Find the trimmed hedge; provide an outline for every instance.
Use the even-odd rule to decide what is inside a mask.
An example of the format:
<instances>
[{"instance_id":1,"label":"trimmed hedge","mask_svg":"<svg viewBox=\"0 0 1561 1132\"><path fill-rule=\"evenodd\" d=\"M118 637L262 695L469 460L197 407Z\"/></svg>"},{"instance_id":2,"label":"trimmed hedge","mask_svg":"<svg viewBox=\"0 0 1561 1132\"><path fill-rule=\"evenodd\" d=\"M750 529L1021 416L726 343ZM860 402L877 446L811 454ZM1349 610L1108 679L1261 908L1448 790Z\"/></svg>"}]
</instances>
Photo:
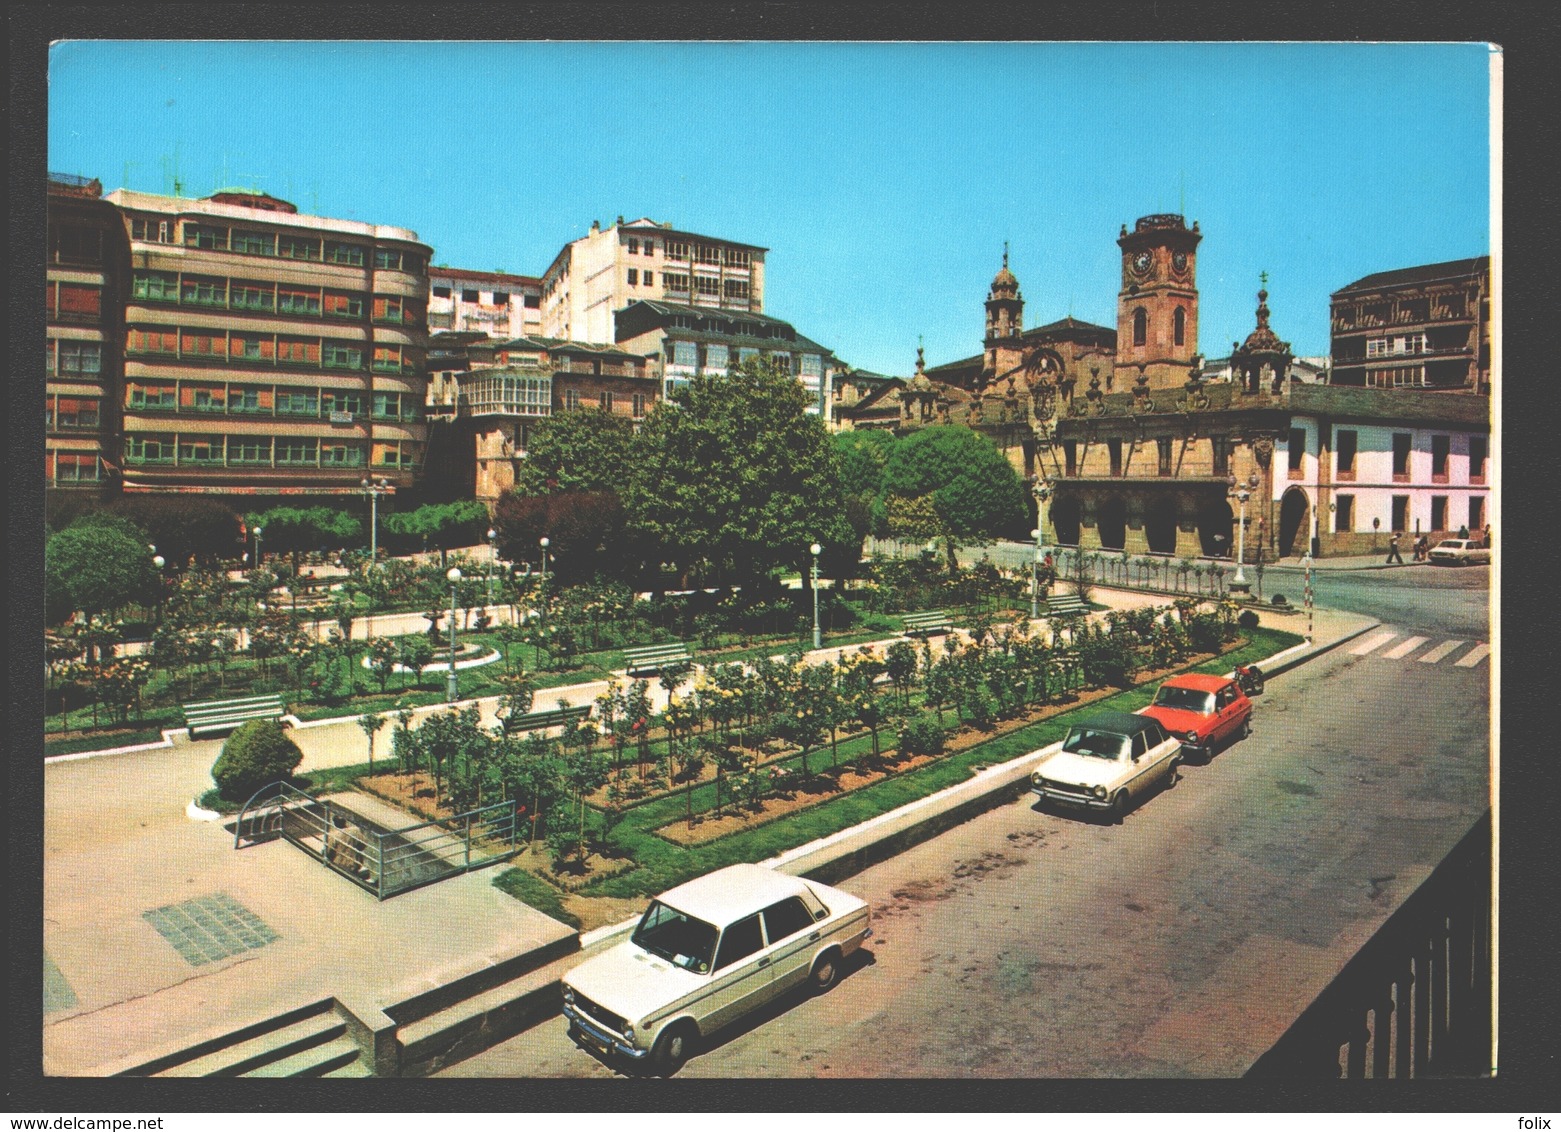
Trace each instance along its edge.
<instances>
[{"instance_id":1,"label":"trimmed hedge","mask_svg":"<svg viewBox=\"0 0 1561 1132\"><path fill-rule=\"evenodd\" d=\"M275 720L250 720L235 730L225 743L211 773L223 798L240 803L269 783L290 778L302 762L302 751L286 734L281 723Z\"/></svg>"}]
</instances>

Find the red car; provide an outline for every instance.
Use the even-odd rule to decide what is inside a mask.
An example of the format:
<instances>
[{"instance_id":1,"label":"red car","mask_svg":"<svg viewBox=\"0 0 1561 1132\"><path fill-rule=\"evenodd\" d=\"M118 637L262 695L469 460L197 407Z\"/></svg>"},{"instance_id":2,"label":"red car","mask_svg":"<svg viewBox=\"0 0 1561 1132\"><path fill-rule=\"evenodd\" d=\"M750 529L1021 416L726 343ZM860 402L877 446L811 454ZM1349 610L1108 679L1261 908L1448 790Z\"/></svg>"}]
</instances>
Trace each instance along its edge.
<instances>
[{"instance_id":1,"label":"red car","mask_svg":"<svg viewBox=\"0 0 1561 1132\"><path fill-rule=\"evenodd\" d=\"M1158 689L1152 703L1139 712L1159 721L1166 731L1182 741L1184 755L1205 763L1219 746L1249 734L1252 703L1233 679L1225 676L1185 674L1170 678Z\"/></svg>"}]
</instances>

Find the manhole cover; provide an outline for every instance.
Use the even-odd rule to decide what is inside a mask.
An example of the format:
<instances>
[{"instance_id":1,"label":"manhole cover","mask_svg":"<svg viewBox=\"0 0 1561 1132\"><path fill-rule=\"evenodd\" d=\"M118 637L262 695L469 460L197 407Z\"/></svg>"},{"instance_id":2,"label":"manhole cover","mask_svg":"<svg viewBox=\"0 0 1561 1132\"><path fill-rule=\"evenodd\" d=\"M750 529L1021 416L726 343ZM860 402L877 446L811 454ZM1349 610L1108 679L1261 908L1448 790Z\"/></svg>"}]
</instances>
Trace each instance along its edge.
<instances>
[{"instance_id":1,"label":"manhole cover","mask_svg":"<svg viewBox=\"0 0 1561 1132\"><path fill-rule=\"evenodd\" d=\"M267 945L280 937L253 913L225 894L218 893L146 911L141 915L192 965L199 966Z\"/></svg>"}]
</instances>

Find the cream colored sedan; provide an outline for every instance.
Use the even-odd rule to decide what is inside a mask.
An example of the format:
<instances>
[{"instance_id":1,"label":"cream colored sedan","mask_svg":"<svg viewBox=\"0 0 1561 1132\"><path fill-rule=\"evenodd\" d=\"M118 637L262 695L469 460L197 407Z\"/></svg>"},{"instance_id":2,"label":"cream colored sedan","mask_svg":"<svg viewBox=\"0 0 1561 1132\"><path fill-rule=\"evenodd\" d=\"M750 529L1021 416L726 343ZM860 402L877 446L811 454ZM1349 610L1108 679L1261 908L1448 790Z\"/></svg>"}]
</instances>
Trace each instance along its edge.
<instances>
[{"instance_id":1,"label":"cream colored sedan","mask_svg":"<svg viewBox=\"0 0 1561 1132\"><path fill-rule=\"evenodd\" d=\"M678 886L654 899L629 939L574 969L563 980L564 1012L573 1040L603 1055L646 1064L662 1076L677 1072L697 1041L805 981L820 993L835 984L843 962L870 934L870 910L864 901L838 889L750 864L734 865Z\"/></svg>"}]
</instances>

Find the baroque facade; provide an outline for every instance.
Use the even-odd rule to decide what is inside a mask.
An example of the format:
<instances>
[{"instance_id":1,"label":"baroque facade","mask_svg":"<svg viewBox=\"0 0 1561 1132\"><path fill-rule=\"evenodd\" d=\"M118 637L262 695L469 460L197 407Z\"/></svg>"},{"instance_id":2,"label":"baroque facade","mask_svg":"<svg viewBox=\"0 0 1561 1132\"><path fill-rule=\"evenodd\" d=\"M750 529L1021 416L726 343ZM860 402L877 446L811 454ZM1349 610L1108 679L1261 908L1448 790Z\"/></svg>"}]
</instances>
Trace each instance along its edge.
<instances>
[{"instance_id":1,"label":"baroque facade","mask_svg":"<svg viewBox=\"0 0 1561 1132\"><path fill-rule=\"evenodd\" d=\"M1061 545L1134 554L1230 559L1241 546L1248 561L1313 554L1359 554L1383 548L1391 531L1437 536L1488 521L1490 407L1486 398L1452 398L1301 382L1290 345L1271 327L1267 289L1259 290L1255 329L1231 350L1228 381L1208 381L1197 346L1196 248L1203 234L1178 216L1144 217L1120 236L1122 278L1116 331L1068 319L1024 332L1018 282L1004 263L989 292L985 353L928 369L918 349L917 371L898 393L900 431L940 424L969 426L986 434L1034 486L1046 539Z\"/></svg>"}]
</instances>

